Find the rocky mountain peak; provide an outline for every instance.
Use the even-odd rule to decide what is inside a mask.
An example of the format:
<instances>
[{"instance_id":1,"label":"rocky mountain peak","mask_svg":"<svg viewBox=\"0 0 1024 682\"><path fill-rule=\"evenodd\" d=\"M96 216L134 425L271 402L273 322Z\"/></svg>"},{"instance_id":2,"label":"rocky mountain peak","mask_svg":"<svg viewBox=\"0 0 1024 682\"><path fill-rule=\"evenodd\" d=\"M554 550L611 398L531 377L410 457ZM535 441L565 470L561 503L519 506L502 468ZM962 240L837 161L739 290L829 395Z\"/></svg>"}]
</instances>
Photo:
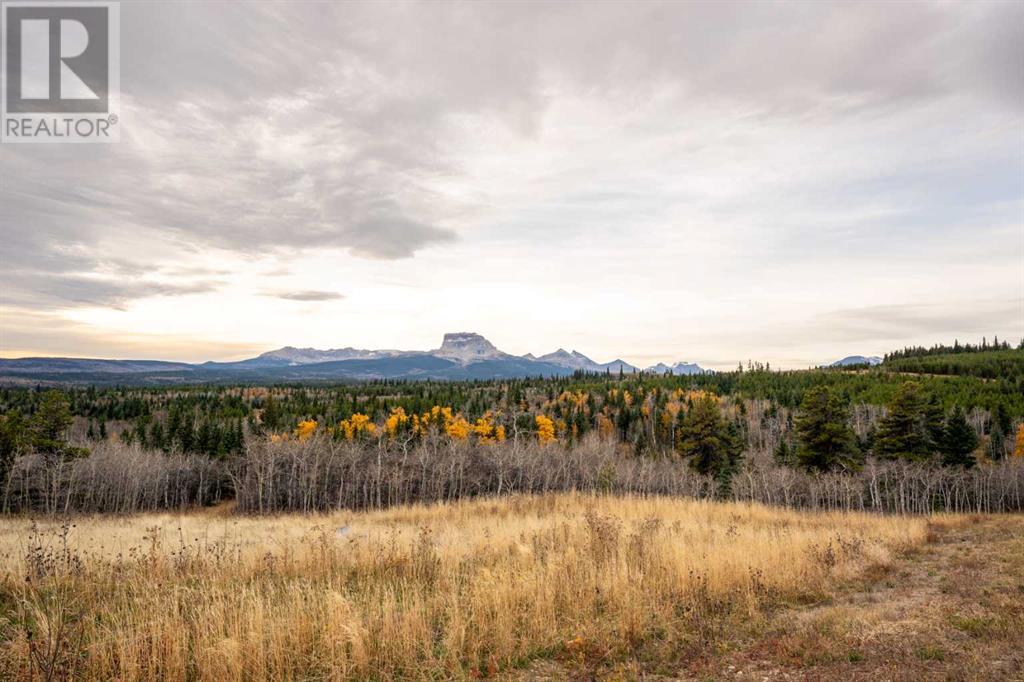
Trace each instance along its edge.
<instances>
[{"instance_id":1,"label":"rocky mountain peak","mask_svg":"<svg viewBox=\"0 0 1024 682\"><path fill-rule=\"evenodd\" d=\"M467 332L445 333L441 348L433 352L434 355L464 362L471 362L501 357L505 355L485 338L477 333Z\"/></svg>"}]
</instances>

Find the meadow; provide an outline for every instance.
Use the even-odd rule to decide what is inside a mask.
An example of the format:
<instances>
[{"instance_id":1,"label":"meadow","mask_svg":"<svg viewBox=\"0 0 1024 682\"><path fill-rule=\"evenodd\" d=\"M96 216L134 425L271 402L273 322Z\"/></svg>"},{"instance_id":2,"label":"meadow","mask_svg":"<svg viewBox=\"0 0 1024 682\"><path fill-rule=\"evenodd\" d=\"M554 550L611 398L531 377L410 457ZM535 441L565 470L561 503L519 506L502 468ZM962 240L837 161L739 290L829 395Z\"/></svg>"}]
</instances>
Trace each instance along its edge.
<instances>
[{"instance_id":1,"label":"meadow","mask_svg":"<svg viewBox=\"0 0 1024 682\"><path fill-rule=\"evenodd\" d=\"M0 522L0 568L3 572L3 672L6 679L434 679L526 674L542 662L579 672L589 665L644 660L655 669L668 670L709 654L724 635L750 631L781 605L826 602L836 586L886 568L927 541L928 521L919 517L797 511L744 504L673 499L562 494L497 498L353 513L241 517L222 507L188 513L34 519L9 517Z\"/></svg>"},{"instance_id":2,"label":"meadow","mask_svg":"<svg viewBox=\"0 0 1024 682\"><path fill-rule=\"evenodd\" d=\"M688 377L610 376L491 382L173 389L0 389L0 680L47 680L736 679L1024 680L1024 433L1015 378L917 375L879 369L776 372L753 366L742 372ZM956 368L989 368L989 352L939 353L926 355Z\"/></svg>"}]
</instances>

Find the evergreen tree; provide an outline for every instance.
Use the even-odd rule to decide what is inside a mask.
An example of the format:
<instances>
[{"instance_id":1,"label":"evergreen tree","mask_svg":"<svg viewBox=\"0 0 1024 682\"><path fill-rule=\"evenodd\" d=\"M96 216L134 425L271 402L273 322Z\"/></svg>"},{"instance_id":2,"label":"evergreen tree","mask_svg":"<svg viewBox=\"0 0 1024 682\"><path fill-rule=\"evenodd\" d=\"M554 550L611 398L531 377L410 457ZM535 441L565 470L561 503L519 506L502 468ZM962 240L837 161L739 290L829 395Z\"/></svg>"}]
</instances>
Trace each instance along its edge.
<instances>
[{"instance_id":1,"label":"evergreen tree","mask_svg":"<svg viewBox=\"0 0 1024 682\"><path fill-rule=\"evenodd\" d=\"M787 439L783 436L773 451L773 458L776 464L783 466L793 466L796 464L795 449L791 447Z\"/></svg>"},{"instance_id":2,"label":"evergreen tree","mask_svg":"<svg viewBox=\"0 0 1024 682\"><path fill-rule=\"evenodd\" d=\"M283 417L279 406L271 393L267 398L262 412L260 416L263 429L268 432L274 432L281 428ZM353 413L357 411L355 394L351 397L353 402L351 412Z\"/></svg>"},{"instance_id":3,"label":"evergreen tree","mask_svg":"<svg viewBox=\"0 0 1024 682\"><path fill-rule=\"evenodd\" d=\"M158 449L165 449L165 444L164 429L162 423L158 420L154 420L150 429L149 440L151 447Z\"/></svg>"},{"instance_id":4,"label":"evergreen tree","mask_svg":"<svg viewBox=\"0 0 1024 682\"><path fill-rule=\"evenodd\" d=\"M742 444L736 435L735 426L729 426L723 417L716 398L709 396L704 396L692 402L692 406L686 413L679 426L679 449L682 455L690 458L691 467L703 474L711 474L717 477L723 474L730 474L739 460L742 450Z\"/></svg>"},{"instance_id":5,"label":"evergreen tree","mask_svg":"<svg viewBox=\"0 0 1024 682\"><path fill-rule=\"evenodd\" d=\"M999 423L994 423L989 435L988 454L993 461L1000 461L1005 455L1006 440L1005 435Z\"/></svg>"},{"instance_id":6,"label":"evergreen tree","mask_svg":"<svg viewBox=\"0 0 1024 682\"><path fill-rule=\"evenodd\" d=\"M939 451L943 442L945 435L946 416L939 400L937 396L933 394L925 407L924 416L925 426L928 436L930 450L933 452Z\"/></svg>"},{"instance_id":7,"label":"evergreen tree","mask_svg":"<svg viewBox=\"0 0 1024 682\"><path fill-rule=\"evenodd\" d=\"M810 470L827 471L838 468L851 469L858 465L854 433L849 424L849 412L847 404L840 395L834 393L826 386L817 386L808 391L801 405L801 411L796 420L795 428L798 442L796 460L799 465Z\"/></svg>"},{"instance_id":8,"label":"evergreen tree","mask_svg":"<svg viewBox=\"0 0 1024 682\"><path fill-rule=\"evenodd\" d=\"M927 458L931 454L930 440L925 413L925 404L918 384L913 382L905 382L888 405L888 413L880 422L875 443L875 454L881 458L890 459L900 458L919 461Z\"/></svg>"},{"instance_id":9,"label":"evergreen tree","mask_svg":"<svg viewBox=\"0 0 1024 682\"><path fill-rule=\"evenodd\" d=\"M11 468L16 458L25 452L29 444L30 438L28 421L24 418L20 411L13 411L5 415L0 415L0 485L5 484Z\"/></svg>"},{"instance_id":10,"label":"evergreen tree","mask_svg":"<svg viewBox=\"0 0 1024 682\"><path fill-rule=\"evenodd\" d=\"M746 442L745 430L742 424L737 420L729 420L726 426L726 432L723 444L725 449L724 457L716 475L721 493L729 493L732 477L739 469L742 462L744 446Z\"/></svg>"},{"instance_id":11,"label":"evergreen tree","mask_svg":"<svg viewBox=\"0 0 1024 682\"><path fill-rule=\"evenodd\" d=\"M32 418L31 425L33 446L40 452L47 454L62 454L68 448L67 434L72 422L69 402L60 391L48 391L44 395L38 408Z\"/></svg>"},{"instance_id":12,"label":"evergreen tree","mask_svg":"<svg viewBox=\"0 0 1024 682\"><path fill-rule=\"evenodd\" d=\"M974 430L967 421L963 408L956 406L946 421L941 448L944 464L952 466L958 465L969 468L975 465L975 459L973 453L978 444L978 438Z\"/></svg>"},{"instance_id":13,"label":"evergreen tree","mask_svg":"<svg viewBox=\"0 0 1024 682\"><path fill-rule=\"evenodd\" d=\"M993 421L1004 435L1012 432L1012 418L1004 403L999 403L996 408L993 414Z\"/></svg>"}]
</instances>

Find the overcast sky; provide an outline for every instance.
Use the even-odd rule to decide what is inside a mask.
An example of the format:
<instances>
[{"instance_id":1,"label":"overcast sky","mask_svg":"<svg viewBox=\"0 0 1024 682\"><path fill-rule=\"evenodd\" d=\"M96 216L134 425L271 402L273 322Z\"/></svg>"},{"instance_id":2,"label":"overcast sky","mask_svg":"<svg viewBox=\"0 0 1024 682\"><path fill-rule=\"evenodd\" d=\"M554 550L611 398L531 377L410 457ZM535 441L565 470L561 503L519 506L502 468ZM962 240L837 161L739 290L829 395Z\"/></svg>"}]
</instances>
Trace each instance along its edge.
<instances>
[{"instance_id":1,"label":"overcast sky","mask_svg":"<svg viewBox=\"0 0 1024 682\"><path fill-rule=\"evenodd\" d=\"M446 331L478 331L506 352L541 354L562 346L604 361L619 357L640 365L684 359L719 369L750 358L788 367L808 366L851 354L880 354L905 344L1024 336L1024 3L679 3L661 3L151 3L121 2L122 133L118 145L0 145L1 356L52 355L190 360L235 359L280 346L434 349Z\"/></svg>"}]
</instances>

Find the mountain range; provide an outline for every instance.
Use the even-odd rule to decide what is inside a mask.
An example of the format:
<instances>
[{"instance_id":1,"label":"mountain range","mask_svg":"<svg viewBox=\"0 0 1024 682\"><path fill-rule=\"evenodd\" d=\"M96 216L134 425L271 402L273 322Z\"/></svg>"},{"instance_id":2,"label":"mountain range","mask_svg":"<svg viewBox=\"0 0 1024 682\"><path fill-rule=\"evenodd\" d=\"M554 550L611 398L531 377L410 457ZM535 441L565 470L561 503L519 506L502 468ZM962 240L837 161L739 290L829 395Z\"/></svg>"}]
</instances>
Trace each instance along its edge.
<instances>
[{"instance_id":1,"label":"mountain range","mask_svg":"<svg viewBox=\"0 0 1024 682\"><path fill-rule=\"evenodd\" d=\"M439 348L427 351L371 350L348 347L335 349L296 348L289 346L263 353L256 357L234 362L209 362L194 364L177 362L40 357L0 360L0 381L7 383L51 382L125 384L203 383L301 381L357 381L381 379L485 379L568 375L578 371L593 373L634 373L642 370L620 359L600 364L577 351L558 350L538 357L531 354L517 356L503 352L478 333L446 333ZM679 362L671 366L661 363L641 371L652 373L698 374L706 371L694 363Z\"/></svg>"}]
</instances>

